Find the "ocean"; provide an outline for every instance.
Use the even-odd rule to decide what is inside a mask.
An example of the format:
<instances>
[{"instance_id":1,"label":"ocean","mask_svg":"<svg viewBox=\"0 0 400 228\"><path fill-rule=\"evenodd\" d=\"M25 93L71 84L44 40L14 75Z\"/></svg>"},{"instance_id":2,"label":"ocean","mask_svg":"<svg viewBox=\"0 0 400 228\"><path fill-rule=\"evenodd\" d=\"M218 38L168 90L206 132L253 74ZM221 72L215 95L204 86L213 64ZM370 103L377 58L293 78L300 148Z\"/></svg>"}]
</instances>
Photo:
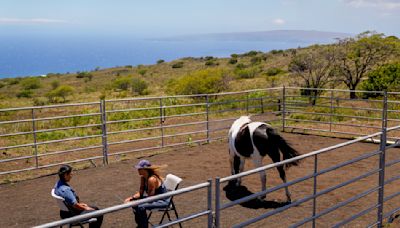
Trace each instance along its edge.
<instances>
[{"instance_id":1,"label":"ocean","mask_svg":"<svg viewBox=\"0 0 400 228\"><path fill-rule=\"evenodd\" d=\"M200 40L195 41L185 40L176 41L149 39L109 38L65 38L37 37L35 38L9 38L3 39L0 43L0 78L32 76L44 75L50 73L62 73L93 70L98 67L103 68L128 65L151 64L155 64L157 60L161 59L168 61L184 57L199 57L203 56L228 57L234 53L244 53L253 50L266 52L275 49L284 49L302 47L312 44L296 41L286 42L240 41Z\"/></svg>"}]
</instances>

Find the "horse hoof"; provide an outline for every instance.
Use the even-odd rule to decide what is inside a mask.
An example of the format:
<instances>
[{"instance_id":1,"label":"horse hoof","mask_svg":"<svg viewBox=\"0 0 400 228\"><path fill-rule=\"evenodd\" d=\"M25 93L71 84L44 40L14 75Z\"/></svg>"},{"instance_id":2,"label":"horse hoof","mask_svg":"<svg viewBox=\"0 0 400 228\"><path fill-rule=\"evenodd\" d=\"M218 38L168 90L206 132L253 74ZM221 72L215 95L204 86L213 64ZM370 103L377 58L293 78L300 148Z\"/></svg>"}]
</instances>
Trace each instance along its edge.
<instances>
[{"instance_id":1,"label":"horse hoof","mask_svg":"<svg viewBox=\"0 0 400 228\"><path fill-rule=\"evenodd\" d=\"M265 200L266 199L266 195L262 195L264 196L259 196L258 199L261 200Z\"/></svg>"}]
</instances>

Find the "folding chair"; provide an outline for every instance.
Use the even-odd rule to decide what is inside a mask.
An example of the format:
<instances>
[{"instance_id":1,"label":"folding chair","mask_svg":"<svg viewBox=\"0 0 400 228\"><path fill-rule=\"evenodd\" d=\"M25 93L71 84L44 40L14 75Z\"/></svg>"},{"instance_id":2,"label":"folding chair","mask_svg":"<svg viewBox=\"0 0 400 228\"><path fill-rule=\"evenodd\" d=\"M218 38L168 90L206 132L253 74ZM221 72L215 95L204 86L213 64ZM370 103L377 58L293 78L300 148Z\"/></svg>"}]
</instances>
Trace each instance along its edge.
<instances>
[{"instance_id":1,"label":"folding chair","mask_svg":"<svg viewBox=\"0 0 400 228\"><path fill-rule=\"evenodd\" d=\"M64 211L65 214L70 213L72 218L73 214L73 213L69 208L65 202L65 199L62 197L55 194L55 189L52 189L51 194L51 196L55 199L60 210L60 215L61 219L65 219L61 217L61 213L63 213ZM96 218L92 218L87 220L71 224L69 224L69 227L78 226L82 228L83 228L83 225L89 223L96 222L97 220Z\"/></svg>"},{"instance_id":2,"label":"folding chair","mask_svg":"<svg viewBox=\"0 0 400 228\"><path fill-rule=\"evenodd\" d=\"M166 214L169 221L172 221L169 213L170 211L174 211L177 220L179 218L178 215L175 205L173 201L173 196L171 196L169 200L170 200L168 206L167 206L163 208L157 208L150 210L148 217L148 221L150 221L150 218L154 210L155 211L164 212L161 219L159 223L159 226L163 221ZM182 179L172 174L168 174L165 179L164 184L167 190L170 191L177 190L182 180ZM180 228L182 228L182 226L180 222L179 224Z\"/></svg>"}]
</instances>

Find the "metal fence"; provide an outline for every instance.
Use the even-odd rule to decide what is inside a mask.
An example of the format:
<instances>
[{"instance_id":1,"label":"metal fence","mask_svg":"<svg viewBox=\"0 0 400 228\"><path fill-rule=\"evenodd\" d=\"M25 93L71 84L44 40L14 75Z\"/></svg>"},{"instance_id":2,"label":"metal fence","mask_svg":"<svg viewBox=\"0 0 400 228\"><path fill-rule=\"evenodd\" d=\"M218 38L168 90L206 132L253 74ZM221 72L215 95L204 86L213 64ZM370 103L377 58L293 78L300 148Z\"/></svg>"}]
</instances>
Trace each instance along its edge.
<instances>
[{"instance_id":1,"label":"metal fence","mask_svg":"<svg viewBox=\"0 0 400 228\"><path fill-rule=\"evenodd\" d=\"M400 121L400 93L356 91L359 99L349 99L349 90L318 90L289 87L274 88L215 94L121 99L117 100L102 100L98 102L4 109L0 109L0 177L17 173L48 168L54 172L54 166L66 163L82 163L95 164L95 160L102 160L102 164L108 164L109 159L119 160L132 153L136 154L179 146L203 143L226 138L226 132L232 121L240 115L252 115L254 119L269 122L287 132L303 132L335 136L354 137L370 134L379 130L382 117L382 110L386 101L389 126L398 126ZM388 135L389 140L394 141L400 139L398 131ZM373 94L379 98L361 99L365 94ZM319 91L314 95L309 91Z\"/></svg>"},{"instance_id":2,"label":"metal fence","mask_svg":"<svg viewBox=\"0 0 400 228\"><path fill-rule=\"evenodd\" d=\"M378 193L378 200L367 208L336 224L335 228L344 225L376 209L377 213L376 220L370 226L382 226L382 220L399 211L400 207L384 212L383 207L386 202L400 195L400 191L389 195L384 195L384 186L400 179L398 175L385 180L385 169L399 163L399 159L391 161L385 161L386 150L399 145L399 123L400 117L398 93L356 91L358 99L348 99L349 90L321 90L313 96L312 89L286 87L216 94L111 100L89 103L0 110L1 118L0 126L18 124L22 124L25 132L12 127L0 129L0 138L26 136L20 140L10 141L15 145L4 145L8 140L2 140L0 150L7 151L22 148L29 148L28 155L21 155L0 160L1 164L34 158L34 164L27 168L8 170L8 165L0 174L5 175L36 169L46 168L65 163L88 161L102 159L103 164L107 164L112 157L117 158L126 154L198 143L205 143L215 140L226 139L226 132L232 122L239 115L251 115L253 119L267 121L287 132L299 131L329 135L353 137L363 136L348 142L302 155L294 158L239 174L215 180L215 210L211 210L211 190L208 190L208 210L165 224L165 226L188 220L201 215L209 215L208 226L214 225L220 228L220 220L223 216L222 212L228 208L246 201L301 182L310 179L314 182L313 194L249 220L241 222L234 227L240 227L248 225L308 201L313 203L312 216L292 225L295 227L310 223L314 227L317 219L335 210L372 193ZM230 180L267 170L292 161L314 157L314 173L238 200L223 204L220 195L220 184ZM379 167L332 187L318 191L318 176L374 156L379 158ZM381 142L378 150L366 153L353 159L322 170L318 170L318 156L338 148L366 140ZM322 211L318 211L317 204L318 198L330 192L375 174L379 176L378 185ZM85 219L89 217L121 210L145 202L138 202L116 206L73 218L44 225L43 227L51 227ZM212 188L209 182L168 193L164 197L189 192L201 187ZM40 158L64 154L61 162L42 163ZM66 154L79 155L84 151L90 151L87 157L65 161ZM57 127L50 128L45 124L39 124L43 121L56 121ZM72 129L72 134L63 134L66 138L47 139ZM363 94L373 93L379 98L369 99L362 99ZM61 150L56 150L61 146L52 147L48 145L66 143ZM64 109L72 108L72 114L66 115ZM210 222L212 211L214 215L215 222ZM24 112L19 115L12 115L13 112ZM75 143L88 139L88 143ZM43 112L49 108L53 112ZM47 132L59 132L54 135ZM157 199L149 198L146 202ZM8 119L15 116L19 119ZM75 129L91 129L79 131ZM34 142L26 143L29 139Z\"/></svg>"},{"instance_id":3,"label":"metal fence","mask_svg":"<svg viewBox=\"0 0 400 228\"><path fill-rule=\"evenodd\" d=\"M90 219L91 218L107 214L134 207L144 203L148 203L159 200L195 191L201 189L207 188L207 209L166 223L156 226L159 227L167 227L203 216L207 216L208 227L211 228L213 224L212 205L212 181L208 179L208 182L202 183L173 191L159 195L154 196L138 200L123 204L110 207L103 209L97 210L90 213L84 214L61 220L37 226L35 227L38 228L61 227L65 225L71 224Z\"/></svg>"}]
</instances>

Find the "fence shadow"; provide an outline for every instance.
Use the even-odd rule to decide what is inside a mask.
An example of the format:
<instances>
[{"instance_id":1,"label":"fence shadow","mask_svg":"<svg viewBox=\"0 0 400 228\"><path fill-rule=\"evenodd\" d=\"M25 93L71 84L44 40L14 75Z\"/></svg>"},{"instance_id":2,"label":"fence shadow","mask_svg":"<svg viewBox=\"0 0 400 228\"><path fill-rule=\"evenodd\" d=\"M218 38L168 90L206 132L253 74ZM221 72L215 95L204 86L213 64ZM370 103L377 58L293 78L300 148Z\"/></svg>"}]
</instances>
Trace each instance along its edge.
<instances>
[{"instance_id":1,"label":"fence shadow","mask_svg":"<svg viewBox=\"0 0 400 228\"><path fill-rule=\"evenodd\" d=\"M232 201L248 196L254 194L254 193L248 190L247 187L243 186L236 186L235 182L230 181L223 189L225 192L227 198ZM247 208L256 209L264 208L265 209L273 208L273 209L281 207L289 204L291 204L287 202L283 202L264 200L256 198L249 201L239 204L242 206Z\"/></svg>"}]
</instances>

